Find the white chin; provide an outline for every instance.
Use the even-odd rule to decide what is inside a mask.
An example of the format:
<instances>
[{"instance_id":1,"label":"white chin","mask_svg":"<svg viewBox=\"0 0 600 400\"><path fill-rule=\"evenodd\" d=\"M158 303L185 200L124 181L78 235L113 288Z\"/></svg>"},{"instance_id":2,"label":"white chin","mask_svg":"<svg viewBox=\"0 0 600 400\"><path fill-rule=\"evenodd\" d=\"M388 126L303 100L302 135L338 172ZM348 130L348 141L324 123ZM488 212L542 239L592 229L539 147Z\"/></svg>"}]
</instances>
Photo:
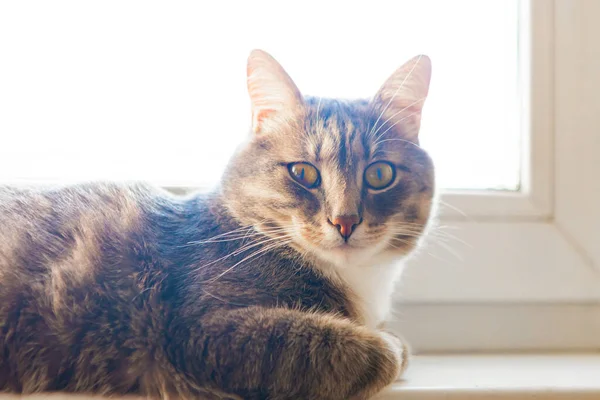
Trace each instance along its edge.
<instances>
[{"instance_id":1,"label":"white chin","mask_svg":"<svg viewBox=\"0 0 600 400\"><path fill-rule=\"evenodd\" d=\"M319 257L341 268L343 268L363 262L369 256L371 252L366 249L353 247L345 245L327 249L319 249L318 253Z\"/></svg>"}]
</instances>

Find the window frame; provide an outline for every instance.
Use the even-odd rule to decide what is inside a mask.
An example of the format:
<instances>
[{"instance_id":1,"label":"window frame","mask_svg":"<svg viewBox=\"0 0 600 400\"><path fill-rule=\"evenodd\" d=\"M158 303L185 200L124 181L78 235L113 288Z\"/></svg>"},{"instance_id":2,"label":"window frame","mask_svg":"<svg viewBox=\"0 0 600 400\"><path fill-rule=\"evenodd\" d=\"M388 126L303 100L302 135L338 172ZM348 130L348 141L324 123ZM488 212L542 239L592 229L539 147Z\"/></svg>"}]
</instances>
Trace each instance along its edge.
<instances>
[{"instance_id":1,"label":"window frame","mask_svg":"<svg viewBox=\"0 0 600 400\"><path fill-rule=\"evenodd\" d=\"M444 351L543 350L587 350L600 348L600 246L592 245L600 240L600 213L592 205L600 203L600 181L594 178L600 170L600 142L593 126L600 126L600 112L594 110L594 101L600 105L600 79L592 71L600 69L600 52L589 39L600 34L600 27L592 21L594 15L600 15L600 4L590 0L521 0L520 54L523 95L523 154L522 183L520 192L446 192L441 194L440 223L460 228L452 232L451 250L435 235L427 240L420 255L409 261L396 304L399 317L392 320L392 326L402 332L419 352Z\"/></svg>"},{"instance_id":2,"label":"window frame","mask_svg":"<svg viewBox=\"0 0 600 400\"><path fill-rule=\"evenodd\" d=\"M440 210L442 218L449 220L470 218L479 219L514 217L521 219L549 219L552 213L553 179L552 175L553 155L553 147L552 136L547 134L553 131L553 8L552 1L520 0L518 52L519 74L519 88L522 95L520 107L521 111L522 153L520 184L520 191L493 191L489 190L471 191L446 191L441 194L442 204L448 205Z\"/></svg>"}]
</instances>

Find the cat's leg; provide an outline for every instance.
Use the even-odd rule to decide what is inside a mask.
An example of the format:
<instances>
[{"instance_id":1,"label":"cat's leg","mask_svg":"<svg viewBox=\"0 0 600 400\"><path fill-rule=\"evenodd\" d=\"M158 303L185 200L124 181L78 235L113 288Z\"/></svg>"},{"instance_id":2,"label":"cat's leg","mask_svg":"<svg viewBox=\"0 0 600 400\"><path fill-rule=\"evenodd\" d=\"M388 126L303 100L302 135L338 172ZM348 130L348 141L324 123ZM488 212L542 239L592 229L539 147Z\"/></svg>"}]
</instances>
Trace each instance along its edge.
<instances>
[{"instance_id":1,"label":"cat's leg","mask_svg":"<svg viewBox=\"0 0 600 400\"><path fill-rule=\"evenodd\" d=\"M325 314L309 313L287 309L269 309L256 307L229 311L217 312L198 321L199 328L190 343L191 348L186 351L186 362L179 366L187 369L186 373L197 377L200 383L210 383L226 392L235 393L246 399L253 399L367 399L395 380L404 368L407 356L406 348L395 336L382 332L373 331L344 319Z\"/></svg>"}]
</instances>

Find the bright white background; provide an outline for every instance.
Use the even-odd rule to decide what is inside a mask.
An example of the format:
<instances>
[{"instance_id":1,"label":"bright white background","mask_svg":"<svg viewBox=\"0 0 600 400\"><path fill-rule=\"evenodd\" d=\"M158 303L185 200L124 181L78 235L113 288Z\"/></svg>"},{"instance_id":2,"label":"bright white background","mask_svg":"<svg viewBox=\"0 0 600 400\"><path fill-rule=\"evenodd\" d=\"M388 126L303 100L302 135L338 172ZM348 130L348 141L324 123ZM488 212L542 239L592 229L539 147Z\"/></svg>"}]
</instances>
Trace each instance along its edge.
<instances>
[{"instance_id":1,"label":"bright white background","mask_svg":"<svg viewBox=\"0 0 600 400\"><path fill-rule=\"evenodd\" d=\"M430 96L424 113L422 143L437 163L440 187L458 189L517 189L520 183L520 150L518 72L518 0L324 1L287 2L258 0L231 2L75 1L17 1L0 3L0 182L14 181L116 179L144 179L167 185L209 185L216 182L230 154L248 132L249 106L245 83L245 59L252 48L264 48L281 62L304 93L329 97L370 97L397 66L418 53L431 55L434 71Z\"/></svg>"}]
</instances>

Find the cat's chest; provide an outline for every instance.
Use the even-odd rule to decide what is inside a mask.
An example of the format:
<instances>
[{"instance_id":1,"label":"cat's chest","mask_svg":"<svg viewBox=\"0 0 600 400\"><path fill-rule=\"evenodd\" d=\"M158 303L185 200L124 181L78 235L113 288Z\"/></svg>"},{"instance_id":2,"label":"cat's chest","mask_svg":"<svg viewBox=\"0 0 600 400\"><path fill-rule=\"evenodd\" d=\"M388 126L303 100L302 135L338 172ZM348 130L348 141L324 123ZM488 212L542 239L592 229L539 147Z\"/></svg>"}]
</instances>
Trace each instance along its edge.
<instances>
[{"instance_id":1,"label":"cat's chest","mask_svg":"<svg viewBox=\"0 0 600 400\"><path fill-rule=\"evenodd\" d=\"M402 270L402 265L397 261L384 259L382 260L375 260L371 263L362 265L355 265L345 268L337 270L337 276L342 280L343 284L352 291L354 299L359 310L363 316L365 323L368 327L374 328L386 320L390 312L392 303L392 297L396 284L400 277Z\"/></svg>"}]
</instances>

